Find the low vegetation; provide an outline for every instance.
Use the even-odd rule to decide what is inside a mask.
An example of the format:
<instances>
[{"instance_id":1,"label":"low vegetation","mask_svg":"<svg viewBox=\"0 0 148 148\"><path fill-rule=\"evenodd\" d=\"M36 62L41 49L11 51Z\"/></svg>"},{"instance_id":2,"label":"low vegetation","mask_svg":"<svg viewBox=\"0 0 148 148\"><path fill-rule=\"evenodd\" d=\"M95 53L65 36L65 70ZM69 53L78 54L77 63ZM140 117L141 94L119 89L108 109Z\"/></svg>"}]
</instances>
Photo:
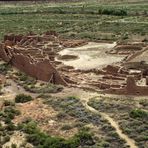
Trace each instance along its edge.
<instances>
[{"instance_id":1,"label":"low vegetation","mask_svg":"<svg viewBox=\"0 0 148 148\"><path fill-rule=\"evenodd\" d=\"M75 148L81 146L89 145L93 145L94 143L92 136L92 134L84 129L80 130L76 135L71 138L67 140L63 139L64 138L50 136L45 133L44 133L38 128L36 123L32 121L30 121L30 122L19 125L19 129L20 129L26 133L27 133L27 142L31 143L32 144L36 147L40 147L45 148L50 146L52 148Z\"/></svg>"},{"instance_id":2,"label":"low vegetation","mask_svg":"<svg viewBox=\"0 0 148 148\"><path fill-rule=\"evenodd\" d=\"M111 41L120 40L124 40L125 33L129 33L128 39L132 39L133 37L137 35L145 41L148 28L147 27L147 9L148 3L140 4L141 3L126 5L128 4L119 4L105 5L94 2L90 3L69 3L67 6L61 3L55 4L49 4L45 3L34 5L22 5L24 4L15 5L11 4L11 5L0 6L0 22L1 20L0 29L0 38L2 38L4 34L11 32L18 33L25 33L31 31L38 33L44 32L48 30L54 30L59 33L65 38L72 38L92 40L107 40Z\"/></svg>"},{"instance_id":3,"label":"low vegetation","mask_svg":"<svg viewBox=\"0 0 148 148\"><path fill-rule=\"evenodd\" d=\"M5 63L1 63L0 66L0 74L6 75L8 71L12 70L11 69L11 66L9 64Z\"/></svg>"},{"instance_id":4,"label":"low vegetation","mask_svg":"<svg viewBox=\"0 0 148 148\"><path fill-rule=\"evenodd\" d=\"M5 124L2 124L0 123L0 146L2 146L5 144L10 141L11 137L15 131L20 131L26 133L26 142L24 143L22 143L22 145L28 143L32 144L35 147L40 147L45 148L50 146L52 148L75 148L81 146L90 146L90 147L95 144L94 140L93 139L93 135L89 130L85 128L81 128L81 130L79 130L79 132L72 137L68 139L66 139L56 136L51 136L40 130L40 129L37 124L37 123L30 119L25 121L24 122L17 125L14 125L13 121L14 117L20 114L21 113L17 110L16 109L15 104L12 105L12 102L5 101L3 109L0 113L0 116L1 122L5 122ZM12 147L14 147L17 145L14 143L12 143Z\"/></svg>"},{"instance_id":5,"label":"low vegetation","mask_svg":"<svg viewBox=\"0 0 148 148\"><path fill-rule=\"evenodd\" d=\"M33 99L30 95L20 94L15 97L15 102L18 103L23 103L33 100Z\"/></svg>"},{"instance_id":6,"label":"low vegetation","mask_svg":"<svg viewBox=\"0 0 148 148\"><path fill-rule=\"evenodd\" d=\"M140 109L134 109L129 113L130 117L135 118L147 118L148 120L148 112Z\"/></svg>"},{"instance_id":7,"label":"low vegetation","mask_svg":"<svg viewBox=\"0 0 148 148\"><path fill-rule=\"evenodd\" d=\"M14 132L16 129L16 125L14 125L14 123L12 121L15 117L16 116L20 115L20 111L15 108L15 104L16 103L12 102L5 101L3 107L3 108L0 112L0 146L2 146L9 141L10 141L11 136Z\"/></svg>"},{"instance_id":8,"label":"low vegetation","mask_svg":"<svg viewBox=\"0 0 148 148\"><path fill-rule=\"evenodd\" d=\"M16 77L17 75L18 79L16 79L16 81L19 85L23 86L23 88L27 91L31 92L32 93L38 93L42 94L47 93L56 93L62 90L63 88L62 86L58 85L50 84L52 83L39 82L33 78L28 76L25 73L19 72L17 74L16 72Z\"/></svg>"},{"instance_id":9,"label":"low vegetation","mask_svg":"<svg viewBox=\"0 0 148 148\"><path fill-rule=\"evenodd\" d=\"M52 97L48 98L48 96L45 100L45 104L47 104L52 107L60 113L57 115L58 119L63 118L66 116L64 115L68 115L76 119L76 120L80 123L76 125L77 127L78 128L88 126L86 125L91 124L96 127L96 128L94 132L96 135L95 143L94 147L96 146L101 147L102 145L102 147L106 145L108 147L113 147L116 145L117 147L122 145L124 148L125 144L124 140L120 139L120 138L117 133L116 133L114 128L112 128L110 124L99 115L97 113L97 115L87 110L82 104L78 98L74 96L69 96L71 97L63 98L54 98ZM99 138L101 136L102 138L103 139L98 138L98 132L102 134L100 135L99 134ZM67 129L67 126L66 127Z\"/></svg>"},{"instance_id":10,"label":"low vegetation","mask_svg":"<svg viewBox=\"0 0 148 148\"><path fill-rule=\"evenodd\" d=\"M89 105L95 108L96 110L107 113L108 114L116 120L117 120L123 132L136 141L136 145L137 144L139 148L145 148L147 147L147 143L146 142L148 139L147 137L148 133L146 129L147 129L148 121L148 112L145 110L148 106L147 107L147 102L146 98L144 103L142 100L143 107L142 105L142 108L138 108L136 104L141 103L141 100L135 100L131 98L117 99L119 98L107 98L103 97L101 100L93 99L92 98L89 102ZM136 108L138 109L135 109Z\"/></svg>"}]
</instances>

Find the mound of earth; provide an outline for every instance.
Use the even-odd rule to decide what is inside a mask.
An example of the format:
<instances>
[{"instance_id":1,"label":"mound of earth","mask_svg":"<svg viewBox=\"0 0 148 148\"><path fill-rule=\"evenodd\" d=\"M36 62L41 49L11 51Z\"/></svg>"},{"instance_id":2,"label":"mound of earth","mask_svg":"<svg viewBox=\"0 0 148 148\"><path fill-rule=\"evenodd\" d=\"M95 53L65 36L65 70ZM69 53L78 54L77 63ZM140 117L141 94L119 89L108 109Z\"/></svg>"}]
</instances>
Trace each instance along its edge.
<instances>
[{"instance_id":1,"label":"mound of earth","mask_svg":"<svg viewBox=\"0 0 148 148\"><path fill-rule=\"evenodd\" d=\"M74 60L80 58L76 55L61 55L57 58L60 60Z\"/></svg>"}]
</instances>

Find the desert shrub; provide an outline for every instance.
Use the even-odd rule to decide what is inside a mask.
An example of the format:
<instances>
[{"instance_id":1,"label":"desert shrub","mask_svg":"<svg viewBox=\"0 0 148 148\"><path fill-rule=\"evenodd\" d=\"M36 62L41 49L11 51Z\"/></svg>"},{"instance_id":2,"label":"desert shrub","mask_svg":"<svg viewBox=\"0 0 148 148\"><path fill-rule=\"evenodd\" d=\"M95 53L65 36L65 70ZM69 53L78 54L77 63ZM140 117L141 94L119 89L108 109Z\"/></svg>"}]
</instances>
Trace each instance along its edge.
<instances>
[{"instance_id":1,"label":"desert shrub","mask_svg":"<svg viewBox=\"0 0 148 148\"><path fill-rule=\"evenodd\" d=\"M85 126L85 123L80 122L76 122L74 125L74 127L77 127L79 129Z\"/></svg>"},{"instance_id":2,"label":"desert shrub","mask_svg":"<svg viewBox=\"0 0 148 148\"><path fill-rule=\"evenodd\" d=\"M127 128L124 128L125 133L130 134L132 133L132 130L130 128L126 127Z\"/></svg>"},{"instance_id":3,"label":"desert shrub","mask_svg":"<svg viewBox=\"0 0 148 148\"><path fill-rule=\"evenodd\" d=\"M15 144L11 144L11 148L17 148L17 145Z\"/></svg>"},{"instance_id":4,"label":"desert shrub","mask_svg":"<svg viewBox=\"0 0 148 148\"><path fill-rule=\"evenodd\" d=\"M126 16L127 15L127 11L125 9L121 9L107 8L100 8L98 11L99 14L111 15L122 16Z\"/></svg>"},{"instance_id":5,"label":"desert shrub","mask_svg":"<svg viewBox=\"0 0 148 148\"><path fill-rule=\"evenodd\" d=\"M53 93L60 92L63 88L63 87L59 85L56 85L49 83L48 84L40 86L41 87L37 87L35 86L31 88L27 86L26 85L25 89L33 93L42 93L40 94L49 93Z\"/></svg>"},{"instance_id":6,"label":"desert shrub","mask_svg":"<svg viewBox=\"0 0 148 148\"><path fill-rule=\"evenodd\" d=\"M28 134L33 134L38 132L37 129L38 131L37 124L35 122L31 121L30 122L20 125L19 124L20 128L22 128L23 131Z\"/></svg>"},{"instance_id":7,"label":"desert shrub","mask_svg":"<svg viewBox=\"0 0 148 148\"><path fill-rule=\"evenodd\" d=\"M148 107L148 100L147 99L143 99L139 101L140 106L141 104L146 110Z\"/></svg>"},{"instance_id":8,"label":"desert shrub","mask_svg":"<svg viewBox=\"0 0 148 148\"><path fill-rule=\"evenodd\" d=\"M69 96L67 98L72 100L75 99L79 99L75 96Z\"/></svg>"},{"instance_id":9,"label":"desert shrub","mask_svg":"<svg viewBox=\"0 0 148 148\"><path fill-rule=\"evenodd\" d=\"M8 125L7 123L6 130L9 131L13 131L17 128L15 126L11 121Z\"/></svg>"},{"instance_id":10,"label":"desert shrub","mask_svg":"<svg viewBox=\"0 0 148 148\"><path fill-rule=\"evenodd\" d=\"M97 143L97 146L100 148L105 148L110 147L110 143L109 143L103 139L99 139Z\"/></svg>"},{"instance_id":11,"label":"desert shrub","mask_svg":"<svg viewBox=\"0 0 148 148\"><path fill-rule=\"evenodd\" d=\"M3 131L4 129L4 128L0 122L0 131Z\"/></svg>"},{"instance_id":12,"label":"desert shrub","mask_svg":"<svg viewBox=\"0 0 148 148\"><path fill-rule=\"evenodd\" d=\"M5 100L4 101L4 106L14 106L15 104L13 101Z\"/></svg>"},{"instance_id":13,"label":"desert shrub","mask_svg":"<svg viewBox=\"0 0 148 148\"><path fill-rule=\"evenodd\" d=\"M18 103L24 103L32 100L32 97L30 95L20 94L15 97L15 102Z\"/></svg>"},{"instance_id":14,"label":"desert shrub","mask_svg":"<svg viewBox=\"0 0 148 148\"><path fill-rule=\"evenodd\" d=\"M33 78L29 76L22 72L17 73L15 74L17 75L19 79L19 83L22 85L27 85L25 86L32 85L36 84L36 79Z\"/></svg>"},{"instance_id":15,"label":"desert shrub","mask_svg":"<svg viewBox=\"0 0 148 148\"><path fill-rule=\"evenodd\" d=\"M15 116L20 115L20 111L11 106L6 106L8 107L4 108L4 110L2 114L1 113L1 117L2 117L4 122L6 123L10 123L12 119L14 119Z\"/></svg>"},{"instance_id":16,"label":"desert shrub","mask_svg":"<svg viewBox=\"0 0 148 148\"><path fill-rule=\"evenodd\" d=\"M3 144L9 141L10 141L10 136L6 135L3 139Z\"/></svg>"},{"instance_id":17,"label":"desert shrub","mask_svg":"<svg viewBox=\"0 0 148 148\"><path fill-rule=\"evenodd\" d=\"M51 97L52 96L48 94L44 94L42 93L38 95L37 98L41 98L46 99Z\"/></svg>"},{"instance_id":18,"label":"desert shrub","mask_svg":"<svg viewBox=\"0 0 148 148\"><path fill-rule=\"evenodd\" d=\"M24 82L25 83L21 84L24 88L25 90L30 92L33 93L42 93L40 94L49 93L55 93L60 92L63 88L63 87L59 85L56 85L49 83L38 87L34 85L36 84L31 84Z\"/></svg>"},{"instance_id":19,"label":"desert shrub","mask_svg":"<svg viewBox=\"0 0 148 148\"><path fill-rule=\"evenodd\" d=\"M23 81L27 83L28 85L28 83L31 84L36 82L35 79L22 72L19 72L15 74L19 77L20 82L21 81Z\"/></svg>"},{"instance_id":20,"label":"desert shrub","mask_svg":"<svg viewBox=\"0 0 148 148\"><path fill-rule=\"evenodd\" d=\"M63 119L66 118L67 114L63 111L64 112L59 112L56 117L59 119Z\"/></svg>"},{"instance_id":21,"label":"desert shrub","mask_svg":"<svg viewBox=\"0 0 148 148\"><path fill-rule=\"evenodd\" d=\"M11 68L11 66L9 64L5 63L1 64L0 65L0 73L6 75L4 74L8 74L7 73Z\"/></svg>"},{"instance_id":22,"label":"desert shrub","mask_svg":"<svg viewBox=\"0 0 148 148\"><path fill-rule=\"evenodd\" d=\"M13 117L15 116L11 117L12 118L8 117L4 118L5 125L6 124L7 124L11 123L11 119L15 118Z\"/></svg>"},{"instance_id":23,"label":"desert shrub","mask_svg":"<svg viewBox=\"0 0 148 148\"><path fill-rule=\"evenodd\" d=\"M72 126L67 124L66 124L62 126L61 129L62 130L68 130L72 129Z\"/></svg>"},{"instance_id":24,"label":"desert shrub","mask_svg":"<svg viewBox=\"0 0 148 148\"><path fill-rule=\"evenodd\" d=\"M129 112L130 117L135 118L148 118L148 112L145 111L140 109L134 109L130 111L130 114Z\"/></svg>"},{"instance_id":25,"label":"desert shrub","mask_svg":"<svg viewBox=\"0 0 148 148\"><path fill-rule=\"evenodd\" d=\"M80 130L79 133L74 136L77 140L78 138L78 142L79 141L81 146L86 145L93 145L94 143L92 136L92 134L85 130Z\"/></svg>"},{"instance_id":26,"label":"desert shrub","mask_svg":"<svg viewBox=\"0 0 148 148\"><path fill-rule=\"evenodd\" d=\"M10 107L6 107L4 110L4 113L8 114L11 113L15 115L20 115L20 111L14 108L15 107L8 106Z\"/></svg>"},{"instance_id":27,"label":"desert shrub","mask_svg":"<svg viewBox=\"0 0 148 148\"><path fill-rule=\"evenodd\" d=\"M21 74L19 78L20 78L20 81L26 81L28 77L26 76L28 75L22 74Z\"/></svg>"},{"instance_id":28,"label":"desert shrub","mask_svg":"<svg viewBox=\"0 0 148 148\"><path fill-rule=\"evenodd\" d=\"M0 111L0 117L4 116L4 112Z\"/></svg>"},{"instance_id":29,"label":"desert shrub","mask_svg":"<svg viewBox=\"0 0 148 148\"><path fill-rule=\"evenodd\" d=\"M37 83L37 80L34 78L28 76L24 73L20 72L21 73L17 73L18 78L19 76L19 80L17 80L17 82L19 85L23 86L23 88L27 91L31 92L32 93L42 93L40 94L49 93L55 93L60 91L64 88L63 87L59 85L55 85L50 83L47 84L46 82L45 84L43 83L39 86L34 85Z\"/></svg>"}]
</instances>

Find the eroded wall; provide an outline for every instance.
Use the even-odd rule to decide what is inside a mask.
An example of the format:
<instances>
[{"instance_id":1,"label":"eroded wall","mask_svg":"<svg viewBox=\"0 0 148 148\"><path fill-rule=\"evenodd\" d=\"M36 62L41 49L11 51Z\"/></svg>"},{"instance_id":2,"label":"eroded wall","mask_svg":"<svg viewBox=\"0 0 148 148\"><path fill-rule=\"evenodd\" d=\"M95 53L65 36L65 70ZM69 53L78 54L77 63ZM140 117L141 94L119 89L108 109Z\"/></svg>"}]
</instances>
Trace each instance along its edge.
<instances>
[{"instance_id":1,"label":"eroded wall","mask_svg":"<svg viewBox=\"0 0 148 148\"><path fill-rule=\"evenodd\" d=\"M64 79L58 72L51 63L50 59L47 58L42 55L40 49L35 49L32 53L32 50L28 49L27 51L27 47L22 49L22 48L17 45L19 41L22 41L22 36L18 36L14 37L14 35L10 35L12 36L5 36L4 39L5 42L0 44L0 56L4 61L9 63L11 64L20 70L33 77L39 80L50 82L55 84L59 84L67 86L68 85ZM11 46L14 44L18 46L16 46ZM8 45L8 41L10 41L9 43ZM33 48L32 45L31 48ZM11 44L12 42L13 44Z\"/></svg>"},{"instance_id":2,"label":"eroded wall","mask_svg":"<svg viewBox=\"0 0 148 148\"><path fill-rule=\"evenodd\" d=\"M128 76L126 82L126 86L118 88L111 88L107 90L104 91L107 93L122 95L148 95L148 86L146 84L143 86L138 86L136 83L134 76Z\"/></svg>"}]
</instances>

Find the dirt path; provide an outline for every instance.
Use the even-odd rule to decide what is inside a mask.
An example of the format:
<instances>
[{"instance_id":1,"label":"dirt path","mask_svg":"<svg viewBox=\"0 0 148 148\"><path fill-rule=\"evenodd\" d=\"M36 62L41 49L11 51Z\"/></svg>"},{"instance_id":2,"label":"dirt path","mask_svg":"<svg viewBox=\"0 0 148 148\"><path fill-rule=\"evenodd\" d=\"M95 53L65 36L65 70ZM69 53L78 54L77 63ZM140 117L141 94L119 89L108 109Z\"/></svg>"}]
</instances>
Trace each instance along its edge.
<instances>
[{"instance_id":1,"label":"dirt path","mask_svg":"<svg viewBox=\"0 0 148 148\"><path fill-rule=\"evenodd\" d=\"M89 110L94 113L98 114L105 118L111 125L113 127L114 127L117 133L120 137L126 141L127 145L131 146L129 147L132 148L139 148L135 145L135 141L127 136L127 135L124 134L120 128L117 122L115 122L113 118L112 118L108 115L105 113L99 112L95 109L92 107L88 105L87 101L84 103L83 101L84 106Z\"/></svg>"},{"instance_id":2,"label":"dirt path","mask_svg":"<svg viewBox=\"0 0 148 148\"><path fill-rule=\"evenodd\" d=\"M22 87L12 80L10 79L7 80L7 81L10 85L5 87L5 89L4 87L2 91L6 94L7 98L9 96L11 96L13 100L13 97L17 95L18 94L24 93L25 94L33 96L31 97L35 97L39 94L31 93L27 91Z\"/></svg>"},{"instance_id":3,"label":"dirt path","mask_svg":"<svg viewBox=\"0 0 148 148\"><path fill-rule=\"evenodd\" d=\"M105 22L109 23L118 23L131 24L135 23L136 24L148 24L148 22L140 21L133 21L135 22L122 19L118 19L120 20L108 21Z\"/></svg>"}]
</instances>

